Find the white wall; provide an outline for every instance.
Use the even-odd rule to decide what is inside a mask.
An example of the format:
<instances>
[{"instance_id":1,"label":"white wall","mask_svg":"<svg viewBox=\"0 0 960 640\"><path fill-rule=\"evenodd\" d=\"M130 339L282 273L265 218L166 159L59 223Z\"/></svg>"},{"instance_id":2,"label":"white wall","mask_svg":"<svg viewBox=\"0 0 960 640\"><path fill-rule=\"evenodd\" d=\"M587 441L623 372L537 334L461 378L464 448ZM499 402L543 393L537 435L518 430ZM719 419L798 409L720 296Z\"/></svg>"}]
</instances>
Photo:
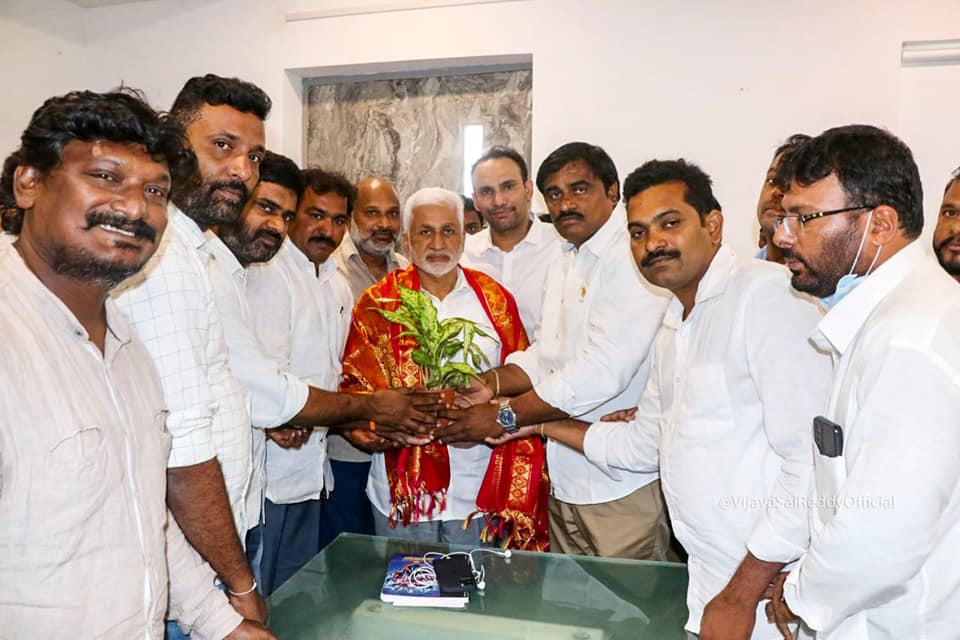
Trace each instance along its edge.
<instances>
[{"instance_id":1,"label":"white wall","mask_svg":"<svg viewBox=\"0 0 960 640\"><path fill-rule=\"evenodd\" d=\"M0 4L0 76L3 80L3 95L0 105L0 153L3 157L19 145L19 138L33 111L48 97L86 86L87 80L85 39L83 33L83 10L62 0L3 0Z\"/></svg>"},{"instance_id":2,"label":"white wall","mask_svg":"<svg viewBox=\"0 0 960 640\"><path fill-rule=\"evenodd\" d=\"M744 0L534 0L340 17L285 23L285 9L327 9L351 4L351 0L156 0L151 2L82 11L88 85L102 91L122 81L143 88L157 105L168 106L186 77L206 72L240 76L260 84L276 101L268 125L268 145L300 159L302 129L298 73L312 68L527 53L533 55L533 167L560 143L580 138L606 147L623 175L648 158L685 156L701 164L712 176L727 215L727 242L742 254L754 251L756 196L773 148L793 131L816 133L827 127L857 121L888 127L912 145L927 183L928 216L933 216L946 175L960 160L960 128L950 118L960 101L960 67L901 69L899 62L901 41L958 37L960 4L954 0L877 1L873 0L796 0L790 3ZM0 127L5 141L10 120L24 123L30 109L19 103L0 106L5 116ZM58 91L60 85L35 76L36 95Z\"/></svg>"}]
</instances>

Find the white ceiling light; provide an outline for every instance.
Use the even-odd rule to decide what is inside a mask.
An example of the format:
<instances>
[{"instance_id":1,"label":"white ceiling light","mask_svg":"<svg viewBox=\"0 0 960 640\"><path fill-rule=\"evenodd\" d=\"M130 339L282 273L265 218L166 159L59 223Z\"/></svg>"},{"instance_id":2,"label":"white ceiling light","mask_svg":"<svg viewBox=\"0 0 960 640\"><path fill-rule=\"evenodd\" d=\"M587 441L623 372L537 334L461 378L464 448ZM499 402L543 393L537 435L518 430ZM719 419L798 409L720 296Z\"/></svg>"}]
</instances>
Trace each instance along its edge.
<instances>
[{"instance_id":1,"label":"white ceiling light","mask_svg":"<svg viewBox=\"0 0 960 640\"><path fill-rule=\"evenodd\" d=\"M920 66L951 65L960 64L960 38L950 40L906 41L902 43L902 66Z\"/></svg>"}]
</instances>

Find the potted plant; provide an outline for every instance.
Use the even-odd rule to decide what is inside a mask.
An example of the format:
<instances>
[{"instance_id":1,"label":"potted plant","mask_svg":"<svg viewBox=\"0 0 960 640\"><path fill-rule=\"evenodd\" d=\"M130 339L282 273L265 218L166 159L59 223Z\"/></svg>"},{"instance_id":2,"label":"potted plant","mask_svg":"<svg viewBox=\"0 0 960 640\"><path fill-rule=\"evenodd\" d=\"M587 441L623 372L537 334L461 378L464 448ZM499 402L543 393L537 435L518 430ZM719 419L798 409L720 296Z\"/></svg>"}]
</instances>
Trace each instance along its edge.
<instances>
[{"instance_id":1,"label":"potted plant","mask_svg":"<svg viewBox=\"0 0 960 640\"><path fill-rule=\"evenodd\" d=\"M385 319L406 328L399 336L410 336L419 347L411 352L411 358L420 368L424 384L427 389L439 391L446 407L452 406L455 386L468 386L477 373L489 367L489 360L473 340L478 336L491 337L472 321L457 317L438 320L437 311L428 295L423 292L398 285L399 299L379 299L378 302L400 302L395 310L376 309ZM462 361L452 360L457 354L461 354Z\"/></svg>"}]
</instances>

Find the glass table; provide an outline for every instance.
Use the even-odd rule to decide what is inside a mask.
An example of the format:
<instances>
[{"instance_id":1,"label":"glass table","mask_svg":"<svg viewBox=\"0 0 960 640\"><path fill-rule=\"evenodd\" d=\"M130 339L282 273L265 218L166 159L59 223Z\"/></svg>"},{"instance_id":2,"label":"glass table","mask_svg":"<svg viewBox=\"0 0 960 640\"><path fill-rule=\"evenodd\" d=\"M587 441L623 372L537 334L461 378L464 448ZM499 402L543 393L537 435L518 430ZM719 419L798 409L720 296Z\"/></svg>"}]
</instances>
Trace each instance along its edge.
<instances>
[{"instance_id":1,"label":"glass table","mask_svg":"<svg viewBox=\"0 0 960 640\"><path fill-rule=\"evenodd\" d=\"M513 551L510 560L484 553L473 554L476 562L483 561L486 574L485 592L472 592L466 609L451 609L395 607L378 600L390 556L396 553L421 554L431 551L468 550L470 547L423 544L390 538L342 534L270 597L270 627L281 640L483 640L683 640L687 609L684 601L687 585L686 565L680 564Z\"/></svg>"}]
</instances>

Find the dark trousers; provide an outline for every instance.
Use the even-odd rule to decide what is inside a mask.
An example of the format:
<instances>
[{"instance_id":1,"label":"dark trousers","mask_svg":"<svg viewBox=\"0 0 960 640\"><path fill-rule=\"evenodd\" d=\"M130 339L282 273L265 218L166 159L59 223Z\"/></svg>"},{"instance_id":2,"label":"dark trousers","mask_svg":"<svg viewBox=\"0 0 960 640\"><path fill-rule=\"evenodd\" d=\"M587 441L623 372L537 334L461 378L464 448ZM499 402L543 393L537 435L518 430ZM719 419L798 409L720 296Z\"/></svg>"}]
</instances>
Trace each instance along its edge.
<instances>
[{"instance_id":1,"label":"dark trousers","mask_svg":"<svg viewBox=\"0 0 960 640\"><path fill-rule=\"evenodd\" d=\"M375 531L372 508L366 493L367 483L371 462L350 462L330 460L334 478L334 489L326 502L322 517L324 534L321 540L321 549L342 532L373 535Z\"/></svg>"}]
</instances>

